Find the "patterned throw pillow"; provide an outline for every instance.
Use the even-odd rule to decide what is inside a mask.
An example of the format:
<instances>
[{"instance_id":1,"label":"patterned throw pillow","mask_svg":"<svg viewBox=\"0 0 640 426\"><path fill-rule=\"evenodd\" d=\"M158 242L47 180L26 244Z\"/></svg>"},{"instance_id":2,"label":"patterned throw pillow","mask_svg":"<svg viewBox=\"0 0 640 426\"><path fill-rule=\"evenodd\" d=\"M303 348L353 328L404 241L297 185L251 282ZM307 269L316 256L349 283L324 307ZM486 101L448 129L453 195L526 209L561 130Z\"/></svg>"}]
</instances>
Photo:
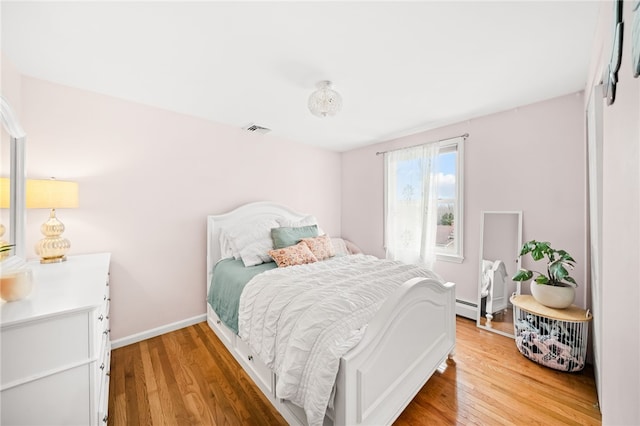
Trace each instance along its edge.
<instances>
[{"instance_id":1,"label":"patterned throw pillow","mask_svg":"<svg viewBox=\"0 0 640 426\"><path fill-rule=\"evenodd\" d=\"M272 257L279 267L284 267L312 263L317 262L317 259L306 244L302 242L288 247L276 249L269 251L269 255Z\"/></svg>"},{"instance_id":2,"label":"patterned throw pillow","mask_svg":"<svg viewBox=\"0 0 640 426\"><path fill-rule=\"evenodd\" d=\"M326 234L318 237L312 238L303 238L301 242L305 243L313 254L319 261L327 259L336 255L336 253L330 238Z\"/></svg>"}]
</instances>

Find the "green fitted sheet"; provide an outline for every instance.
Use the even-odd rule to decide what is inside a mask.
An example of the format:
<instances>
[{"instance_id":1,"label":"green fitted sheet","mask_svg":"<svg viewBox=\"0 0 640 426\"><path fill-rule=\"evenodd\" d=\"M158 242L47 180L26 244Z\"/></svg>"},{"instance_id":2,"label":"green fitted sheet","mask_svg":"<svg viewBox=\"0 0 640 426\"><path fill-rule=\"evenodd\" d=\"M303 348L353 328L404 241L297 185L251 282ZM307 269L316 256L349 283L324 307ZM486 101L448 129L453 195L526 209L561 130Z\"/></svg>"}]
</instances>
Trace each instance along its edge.
<instances>
[{"instance_id":1,"label":"green fitted sheet","mask_svg":"<svg viewBox=\"0 0 640 426\"><path fill-rule=\"evenodd\" d=\"M274 262L265 263L255 266L245 267L242 260L228 259L223 259L215 265L211 281L208 302L223 323L238 335L238 312L240 296L246 284L256 275L260 273L278 267Z\"/></svg>"}]
</instances>

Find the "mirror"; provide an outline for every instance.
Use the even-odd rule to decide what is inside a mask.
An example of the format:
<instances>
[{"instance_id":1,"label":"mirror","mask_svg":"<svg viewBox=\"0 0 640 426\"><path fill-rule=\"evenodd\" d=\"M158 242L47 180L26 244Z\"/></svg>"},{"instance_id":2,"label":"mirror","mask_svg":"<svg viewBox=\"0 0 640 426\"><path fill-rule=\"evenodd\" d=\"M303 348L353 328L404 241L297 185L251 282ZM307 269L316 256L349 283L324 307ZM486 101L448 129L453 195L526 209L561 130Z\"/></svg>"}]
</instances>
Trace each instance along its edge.
<instances>
[{"instance_id":1,"label":"mirror","mask_svg":"<svg viewBox=\"0 0 640 426\"><path fill-rule=\"evenodd\" d=\"M15 245L14 254L20 257L24 257L25 251L25 224L26 220L25 195L26 172L25 167L25 150L26 136L6 98L0 94L0 117L3 129L1 142L2 162L2 168L1 177L8 178L8 188L2 187L3 192L8 190L9 196L6 201L9 208L9 242ZM9 154L9 164L5 164L7 150ZM3 208L5 208L4 193L2 199ZM4 213L1 218L4 223L5 217Z\"/></svg>"},{"instance_id":2,"label":"mirror","mask_svg":"<svg viewBox=\"0 0 640 426\"><path fill-rule=\"evenodd\" d=\"M482 213L481 226L477 323L478 326L507 336L514 337L513 319L513 307L509 301L510 297L513 293L520 293L519 283L513 282L511 278L519 268L520 260L518 256L522 245L522 211L486 211Z\"/></svg>"}]
</instances>

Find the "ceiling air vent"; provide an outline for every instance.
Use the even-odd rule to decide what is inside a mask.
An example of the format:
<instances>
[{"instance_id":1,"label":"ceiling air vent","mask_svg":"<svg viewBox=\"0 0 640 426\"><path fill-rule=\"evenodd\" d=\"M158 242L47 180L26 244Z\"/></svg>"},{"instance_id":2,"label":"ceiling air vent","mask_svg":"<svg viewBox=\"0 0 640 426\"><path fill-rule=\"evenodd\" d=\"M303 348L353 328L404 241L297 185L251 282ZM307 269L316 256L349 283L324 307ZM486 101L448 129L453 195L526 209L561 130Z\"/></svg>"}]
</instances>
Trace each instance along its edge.
<instances>
[{"instance_id":1,"label":"ceiling air vent","mask_svg":"<svg viewBox=\"0 0 640 426\"><path fill-rule=\"evenodd\" d=\"M271 131L272 130L252 123L242 128L245 130L250 131L248 132L253 132L265 134Z\"/></svg>"}]
</instances>

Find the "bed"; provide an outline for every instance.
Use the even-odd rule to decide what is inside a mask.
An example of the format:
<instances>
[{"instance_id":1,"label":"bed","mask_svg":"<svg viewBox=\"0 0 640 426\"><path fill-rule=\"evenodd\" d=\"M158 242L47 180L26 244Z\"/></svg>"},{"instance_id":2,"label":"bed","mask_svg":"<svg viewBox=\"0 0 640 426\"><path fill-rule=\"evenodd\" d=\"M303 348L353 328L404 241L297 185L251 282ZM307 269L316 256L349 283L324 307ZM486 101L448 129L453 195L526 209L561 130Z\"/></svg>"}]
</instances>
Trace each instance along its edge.
<instances>
[{"instance_id":1,"label":"bed","mask_svg":"<svg viewBox=\"0 0 640 426\"><path fill-rule=\"evenodd\" d=\"M275 219L291 223L301 223L309 216L272 202L255 202L240 207L228 213L207 216L207 323L263 393L289 424L359 425L390 424L395 420L441 364L455 352L455 304L454 283L444 283L439 277L393 275L394 280L401 276L403 281L392 289L379 304L365 325L357 329L360 334L356 344L336 359L337 370L330 400L322 419L314 418L309 423L305 409L285 398L277 391L286 387L286 378L288 371L263 361L265 355L256 352L256 343L240 338L236 329L212 308L211 286L214 268L218 262L229 256L229 249L220 237L226 230L241 227L245 224ZM318 273L323 268L337 271L346 268L345 263L382 263L386 261L363 255L354 255L341 258L336 257L302 267L280 268L259 273L243 288L239 309L258 311L254 306L247 308L249 301L261 300L261 296L252 296L256 282L269 279L276 284L291 279L282 275L309 267ZM246 322L240 317L240 335L246 334ZM373 277L368 280L378 282Z\"/></svg>"}]
</instances>

